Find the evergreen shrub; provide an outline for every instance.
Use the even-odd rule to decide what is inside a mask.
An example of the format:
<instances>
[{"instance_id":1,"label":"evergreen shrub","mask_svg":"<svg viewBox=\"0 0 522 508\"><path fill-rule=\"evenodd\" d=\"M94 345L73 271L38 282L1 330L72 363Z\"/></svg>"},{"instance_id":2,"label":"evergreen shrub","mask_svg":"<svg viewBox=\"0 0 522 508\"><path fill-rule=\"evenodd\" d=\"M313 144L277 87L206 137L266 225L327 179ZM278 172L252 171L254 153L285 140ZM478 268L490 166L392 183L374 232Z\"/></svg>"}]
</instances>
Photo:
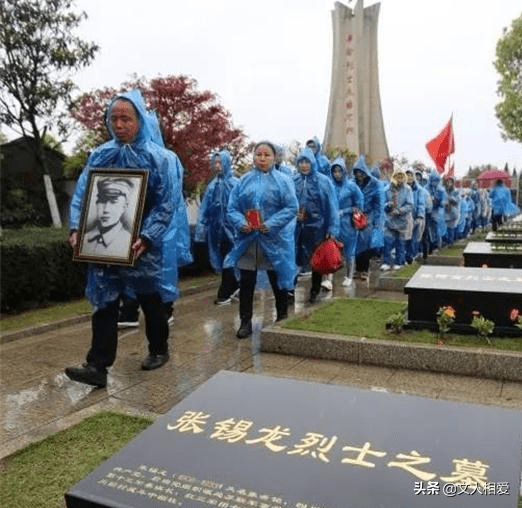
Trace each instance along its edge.
<instances>
[{"instance_id":1,"label":"evergreen shrub","mask_svg":"<svg viewBox=\"0 0 522 508\"><path fill-rule=\"evenodd\" d=\"M2 281L0 288L1 312L13 312L60 301L64 301L83 296L85 283L85 266L81 263L73 262L71 249L68 243L66 227L59 229L52 227L46 228L29 227L15 230L3 230L0 239L0 270Z\"/></svg>"}]
</instances>

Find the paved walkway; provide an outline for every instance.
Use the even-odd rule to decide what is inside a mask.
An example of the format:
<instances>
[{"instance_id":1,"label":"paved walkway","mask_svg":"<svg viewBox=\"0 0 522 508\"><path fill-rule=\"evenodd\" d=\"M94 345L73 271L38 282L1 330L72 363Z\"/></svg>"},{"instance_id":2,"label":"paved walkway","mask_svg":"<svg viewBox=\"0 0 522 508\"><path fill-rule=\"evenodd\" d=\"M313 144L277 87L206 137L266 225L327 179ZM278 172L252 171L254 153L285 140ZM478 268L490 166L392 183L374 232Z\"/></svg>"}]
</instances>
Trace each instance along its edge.
<instances>
[{"instance_id":1,"label":"paved walkway","mask_svg":"<svg viewBox=\"0 0 522 508\"><path fill-rule=\"evenodd\" d=\"M213 305L216 289L212 288L182 298L176 303L174 324L171 328L171 361L162 368L148 373L139 369L146 352L143 324L139 328L121 331L117 361L110 371L107 389L97 389L71 381L63 373L64 367L83 363L90 341L90 321L82 321L39 334L20 338L0 345L1 375L0 400L0 458L8 455L23 446L73 424L101 408L120 410L134 414L160 414L166 412L214 374L222 369L361 387L466 402L499 406L510 409L522 410L522 384L451 375L364 366L340 362L315 360L259 352L259 339L261 326L274 320L273 298L269 290L257 290L255 306L255 331L252 339L238 340L235 335L239 320L237 303L220 307ZM359 281L351 296L406 298L402 293L379 292L368 288ZM304 301L310 281L301 281L292 312L301 313L309 307ZM345 294L340 285L341 274L336 274L333 296Z\"/></svg>"}]
</instances>

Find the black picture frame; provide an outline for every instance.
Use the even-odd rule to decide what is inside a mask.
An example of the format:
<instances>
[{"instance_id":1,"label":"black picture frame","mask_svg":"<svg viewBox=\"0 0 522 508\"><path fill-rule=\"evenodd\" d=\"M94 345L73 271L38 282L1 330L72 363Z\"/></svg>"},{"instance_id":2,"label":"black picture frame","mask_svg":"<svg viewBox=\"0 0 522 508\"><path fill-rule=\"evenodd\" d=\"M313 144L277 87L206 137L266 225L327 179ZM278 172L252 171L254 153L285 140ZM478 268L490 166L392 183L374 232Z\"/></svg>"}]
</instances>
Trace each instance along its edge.
<instances>
[{"instance_id":1,"label":"black picture frame","mask_svg":"<svg viewBox=\"0 0 522 508\"><path fill-rule=\"evenodd\" d=\"M144 169L97 168L90 170L86 191L82 205L82 209L78 234L78 241L73 256L73 260L84 262L130 266L135 266L136 259L131 247L139 235L144 206L148 177L148 171Z\"/></svg>"}]
</instances>

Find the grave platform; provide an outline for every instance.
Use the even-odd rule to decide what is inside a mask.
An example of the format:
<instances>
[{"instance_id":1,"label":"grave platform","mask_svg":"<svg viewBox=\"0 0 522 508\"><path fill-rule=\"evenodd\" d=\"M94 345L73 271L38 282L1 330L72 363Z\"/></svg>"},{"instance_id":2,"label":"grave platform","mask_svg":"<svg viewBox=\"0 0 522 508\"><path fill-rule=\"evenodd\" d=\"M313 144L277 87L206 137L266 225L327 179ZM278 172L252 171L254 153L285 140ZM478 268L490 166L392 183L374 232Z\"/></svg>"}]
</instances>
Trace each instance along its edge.
<instances>
[{"instance_id":1,"label":"grave platform","mask_svg":"<svg viewBox=\"0 0 522 508\"><path fill-rule=\"evenodd\" d=\"M464 267L470 267L509 268L522 269L522 250L517 250L509 248L499 248L490 242L469 242L463 252L464 262Z\"/></svg>"},{"instance_id":2,"label":"grave platform","mask_svg":"<svg viewBox=\"0 0 522 508\"><path fill-rule=\"evenodd\" d=\"M522 331L514 325L513 317L518 313L522 315L522 273L516 269L461 267L446 267L425 265L420 267L403 290L408 296L408 311L406 327L414 329L424 329L439 330L436 320L439 307L450 306L455 309L457 315L451 329L459 333L478 333L470 325L475 311L495 323L494 336L522 337Z\"/></svg>"},{"instance_id":3,"label":"grave platform","mask_svg":"<svg viewBox=\"0 0 522 508\"><path fill-rule=\"evenodd\" d=\"M125 447L71 488L65 495L67 508L163 508L167 507L192 508L218 507L225 508L403 508L517 508L522 450L522 413L518 411L281 378L225 371L221 371L158 419Z\"/></svg>"},{"instance_id":4,"label":"grave platform","mask_svg":"<svg viewBox=\"0 0 522 508\"><path fill-rule=\"evenodd\" d=\"M522 232L504 231L499 230L496 232L489 232L486 236L485 241L496 244L518 244L522 245Z\"/></svg>"}]
</instances>

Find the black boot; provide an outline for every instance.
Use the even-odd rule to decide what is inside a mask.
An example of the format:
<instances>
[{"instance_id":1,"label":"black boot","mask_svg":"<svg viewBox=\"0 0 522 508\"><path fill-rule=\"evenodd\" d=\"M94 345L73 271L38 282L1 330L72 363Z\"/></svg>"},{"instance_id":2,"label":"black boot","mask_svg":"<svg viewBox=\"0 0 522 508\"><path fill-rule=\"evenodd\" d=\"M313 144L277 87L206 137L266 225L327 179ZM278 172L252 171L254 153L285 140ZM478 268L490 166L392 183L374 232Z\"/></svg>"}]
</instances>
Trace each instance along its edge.
<instances>
[{"instance_id":1,"label":"black boot","mask_svg":"<svg viewBox=\"0 0 522 508\"><path fill-rule=\"evenodd\" d=\"M312 284L311 288L310 293L309 303L313 304L317 302L319 298L319 294L321 289L321 285L322 277L320 273L313 271L312 274Z\"/></svg>"},{"instance_id":2,"label":"black boot","mask_svg":"<svg viewBox=\"0 0 522 508\"><path fill-rule=\"evenodd\" d=\"M289 296L287 290L279 290L275 293L276 307L276 321L280 321L288 318L288 302Z\"/></svg>"},{"instance_id":3,"label":"black boot","mask_svg":"<svg viewBox=\"0 0 522 508\"><path fill-rule=\"evenodd\" d=\"M275 299L276 313L276 322L286 319L288 316L288 303L290 296L289 291L285 289L283 290L279 288L278 283L276 271L270 270L267 273L274 295Z\"/></svg>"},{"instance_id":4,"label":"black boot","mask_svg":"<svg viewBox=\"0 0 522 508\"><path fill-rule=\"evenodd\" d=\"M257 272L248 270L241 270L239 305L239 309L241 324L239 329L236 334L237 338L243 339L251 335L252 331L253 304Z\"/></svg>"},{"instance_id":5,"label":"black boot","mask_svg":"<svg viewBox=\"0 0 522 508\"><path fill-rule=\"evenodd\" d=\"M319 293L311 290L310 295L308 302L311 304L314 304L318 302L319 298Z\"/></svg>"},{"instance_id":6,"label":"black boot","mask_svg":"<svg viewBox=\"0 0 522 508\"><path fill-rule=\"evenodd\" d=\"M242 339L249 337L252 333L252 321L250 320L242 320L241 323L240 327L236 334L237 338Z\"/></svg>"}]
</instances>

